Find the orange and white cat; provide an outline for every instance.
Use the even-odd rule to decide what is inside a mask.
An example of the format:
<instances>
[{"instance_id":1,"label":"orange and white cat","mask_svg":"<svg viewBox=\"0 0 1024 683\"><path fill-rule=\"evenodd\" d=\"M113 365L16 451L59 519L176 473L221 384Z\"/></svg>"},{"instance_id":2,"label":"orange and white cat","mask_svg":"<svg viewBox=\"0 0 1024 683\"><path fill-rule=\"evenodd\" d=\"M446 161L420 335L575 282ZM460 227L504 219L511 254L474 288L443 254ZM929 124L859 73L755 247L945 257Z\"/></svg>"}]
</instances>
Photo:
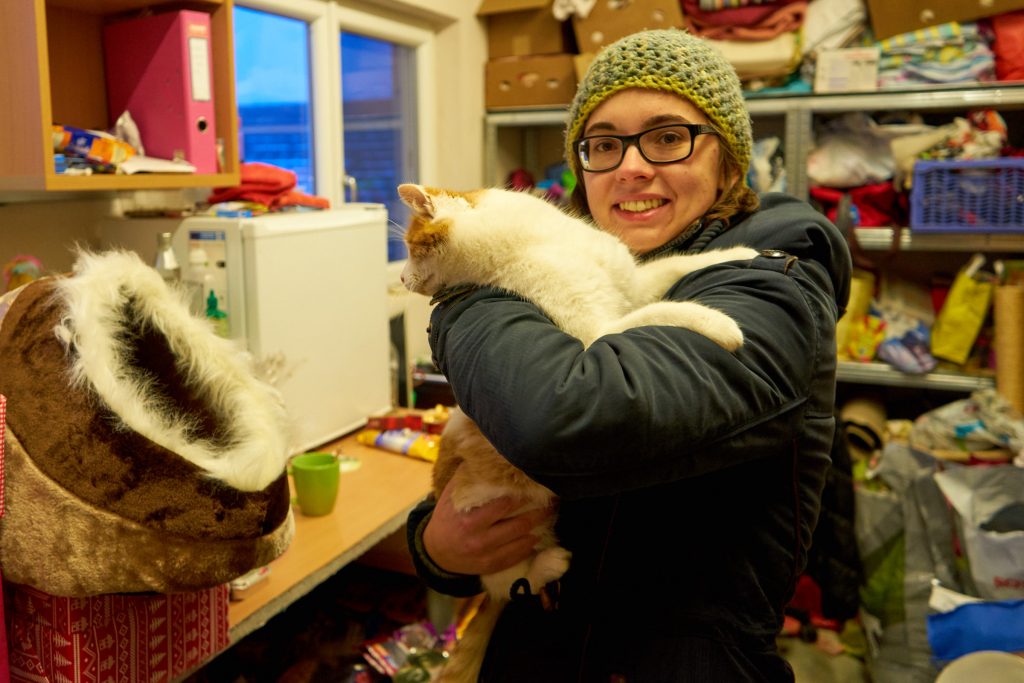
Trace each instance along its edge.
<instances>
[{"instance_id":1,"label":"orange and white cat","mask_svg":"<svg viewBox=\"0 0 1024 683\"><path fill-rule=\"evenodd\" d=\"M730 351L742 346L742 332L734 320L719 311L696 302L661 301L665 292L684 275L713 264L753 258L758 252L743 246L697 254L669 256L640 264L620 239L536 196L526 193L492 188L463 193L403 183L397 192L413 213L405 238L410 254L401 279L408 290L430 296L447 287L464 284L496 286L536 303L562 330L580 339L586 348L603 335L645 325L677 325L702 334ZM432 473L435 497L452 481L451 498L456 510L467 511L503 496L520 497L525 503L513 514L554 505L556 494L526 476L501 456L464 412L453 410L441 439L440 452ZM542 588L567 572L571 553L557 544L553 515L533 532L539 540L532 558L504 571L480 577L487 594L438 679L444 683L469 683L477 680L490 636L503 607L527 580L530 592L546 599Z\"/></svg>"},{"instance_id":2,"label":"orange and white cat","mask_svg":"<svg viewBox=\"0 0 1024 683\"><path fill-rule=\"evenodd\" d=\"M721 262L752 259L758 252L749 247L735 247L690 255L671 255L640 264L620 239L530 193L491 188L462 193L403 183L397 190L414 215L404 237L410 254L401 279L408 290L431 296L443 288L463 283L500 287L537 304L562 330L581 340L586 347L603 335L646 325L680 326L702 334L730 351L742 345L742 332L734 320L719 311L696 302L659 300L684 275Z\"/></svg>"}]
</instances>

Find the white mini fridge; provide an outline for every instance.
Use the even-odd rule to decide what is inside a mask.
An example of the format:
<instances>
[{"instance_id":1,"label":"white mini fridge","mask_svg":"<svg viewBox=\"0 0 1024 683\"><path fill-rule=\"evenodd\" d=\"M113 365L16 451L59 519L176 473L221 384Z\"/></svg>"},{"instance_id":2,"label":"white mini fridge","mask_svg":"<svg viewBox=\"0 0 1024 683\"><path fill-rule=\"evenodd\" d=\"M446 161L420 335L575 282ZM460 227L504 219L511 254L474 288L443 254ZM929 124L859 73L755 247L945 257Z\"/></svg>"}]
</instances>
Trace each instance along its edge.
<instances>
[{"instance_id":1,"label":"white mini fridge","mask_svg":"<svg viewBox=\"0 0 1024 683\"><path fill-rule=\"evenodd\" d=\"M281 392L293 422L293 452L310 450L362 425L367 417L391 407L390 347L386 276L387 211L382 204L349 204L338 210L270 214L245 218L190 217L181 221L172 240L186 281L190 280L189 252L199 246L207 256L206 281L216 293L219 309L226 313L230 336L244 344Z\"/></svg>"}]
</instances>

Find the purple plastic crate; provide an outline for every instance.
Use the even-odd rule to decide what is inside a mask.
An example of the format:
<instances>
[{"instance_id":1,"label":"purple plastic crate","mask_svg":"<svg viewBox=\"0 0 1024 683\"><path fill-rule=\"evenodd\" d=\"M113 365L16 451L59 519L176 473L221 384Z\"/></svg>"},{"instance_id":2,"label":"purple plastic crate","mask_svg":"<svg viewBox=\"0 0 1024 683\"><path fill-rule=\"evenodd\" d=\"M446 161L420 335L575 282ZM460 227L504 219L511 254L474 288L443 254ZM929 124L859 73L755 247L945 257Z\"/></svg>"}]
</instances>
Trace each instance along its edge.
<instances>
[{"instance_id":1,"label":"purple plastic crate","mask_svg":"<svg viewBox=\"0 0 1024 683\"><path fill-rule=\"evenodd\" d=\"M960 161L917 161L914 166L910 203L910 228L918 232L1024 233L1024 158L1008 158L986 160Z\"/></svg>"}]
</instances>

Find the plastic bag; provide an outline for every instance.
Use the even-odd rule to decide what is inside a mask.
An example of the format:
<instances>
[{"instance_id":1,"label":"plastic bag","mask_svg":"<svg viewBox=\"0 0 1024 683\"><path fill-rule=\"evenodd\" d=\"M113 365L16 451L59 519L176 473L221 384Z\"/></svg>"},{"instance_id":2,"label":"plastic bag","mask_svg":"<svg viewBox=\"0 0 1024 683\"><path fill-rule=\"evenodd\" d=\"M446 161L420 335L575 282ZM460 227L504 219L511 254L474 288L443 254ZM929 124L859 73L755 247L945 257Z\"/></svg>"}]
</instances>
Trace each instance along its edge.
<instances>
[{"instance_id":1,"label":"plastic bag","mask_svg":"<svg viewBox=\"0 0 1024 683\"><path fill-rule=\"evenodd\" d=\"M929 603L931 608L939 611L927 617L928 639L936 661L940 663L951 661L972 652L989 651L1017 652L1024 651L1024 600L983 601L935 585Z\"/></svg>"},{"instance_id":2,"label":"plastic bag","mask_svg":"<svg viewBox=\"0 0 1024 683\"><path fill-rule=\"evenodd\" d=\"M865 113L854 112L843 116L829 123L819 134L817 146L807 155L807 174L812 184L835 188L850 188L882 182L892 178L895 167L888 140L879 133L877 124Z\"/></svg>"},{"instance_id":3,"label":"plastic bag","mask_svg":"<svg viewBox=\"0 0 1024 683\"><path fill-rule=\"evenodd\" d=\"M966 362L985 320L993 297L994 287L993 281L979 272L986 258L976 253L964 268L959 271L937 318L932 332L931 349L933 355L962 365Z\"/></svg>"},{"instance_id":4,"label":"plastic bag","mask_svg":"<svg viewBox=\"0 0 1024 683\"><path fill-rule=\"evenodd\" d=\"M978 460L987 462L1008 460L1018 454L1024 454L1024 419L1015 413L1009 403L994 389L984 389L972 393L969 398L955 401L920 415L914 422L909 438L910 444L917 449L947 460L963 461Z\"/></svg>"},{"instance_id":5,"label":"plastic bag","mask_svg":"<svg viewBox=\"0 0 1024 683\"><path fill-rule=\"evenodd\" d=\"M985 467L963 467L934 474L936 482L959 516L964 545L976 594L987 600L1007 600L1024 598L1024 470L1010 465Z\"/></svg>"}]
</instances>

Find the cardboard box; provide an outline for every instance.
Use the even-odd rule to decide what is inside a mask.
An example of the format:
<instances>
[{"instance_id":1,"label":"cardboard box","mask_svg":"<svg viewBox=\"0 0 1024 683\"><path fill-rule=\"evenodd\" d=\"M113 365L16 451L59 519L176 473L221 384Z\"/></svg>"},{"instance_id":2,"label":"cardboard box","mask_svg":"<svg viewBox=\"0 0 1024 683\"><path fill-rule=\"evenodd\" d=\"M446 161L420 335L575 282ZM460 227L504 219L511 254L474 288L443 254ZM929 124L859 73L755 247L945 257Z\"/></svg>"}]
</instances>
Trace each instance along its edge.
<instances>
[{"instance_id":1,"label":"cardboard box","mask_svg":"<svg viewBox=\"0 0 1024 683\"><path fill-rule=\"evenodd\" d=\"M582 19L574 15L572 22L579 53L597 52L601 47L632 33L646 29L658 29L684 26L679 0L634 0L626 3L597 2L586 19Z\"/></svg>"},{"instance_id":2,"label":"cardboard box","mask_svg":"<svg viewBox=\"0 0 1024 683\"><path fill-rule=\"evenodd\" d=\"M491 60L485 66L485 104L487 109L568 105L575 94L577 81L575 76L573 55L568 54L514 57Z\"/></svg>"},{"instance_id":3,"label":"cardboard box","mask_svg":"<svg viewBox=\"0 0 1024 683\"><path fill-rule=\"evenodd\" d=\"M573 56L575 75L578 83L583 80L591 63L592 63L597 54L588 52L579 54Z\"/></svg>"},{"instance_id":4,"label":"cardboard box","mask_svg":"<svg viewBox=\"0 0 1024 683\"><path fill-rule=\"evenodd\" d=\"M1018 9L1024 8L1024 0L925 0L917 2L884 0L867 0L871 24L876 39L881 40L899 34L909 32L952 21L969 21L1000 14Z\"/></svg>"},{"instance_id":5,"label":"cardboard box","mask_svg":"<svg viewBox=\"0 0 1024 683\"><path fill-rule=\"evenodd\" d=\"M563 53L569 51L568 26L554 18L552 11L553 0L483 0L476 14L487 20L488 54L490 60L505 57Z\"/></svg>"}]
</instances>

